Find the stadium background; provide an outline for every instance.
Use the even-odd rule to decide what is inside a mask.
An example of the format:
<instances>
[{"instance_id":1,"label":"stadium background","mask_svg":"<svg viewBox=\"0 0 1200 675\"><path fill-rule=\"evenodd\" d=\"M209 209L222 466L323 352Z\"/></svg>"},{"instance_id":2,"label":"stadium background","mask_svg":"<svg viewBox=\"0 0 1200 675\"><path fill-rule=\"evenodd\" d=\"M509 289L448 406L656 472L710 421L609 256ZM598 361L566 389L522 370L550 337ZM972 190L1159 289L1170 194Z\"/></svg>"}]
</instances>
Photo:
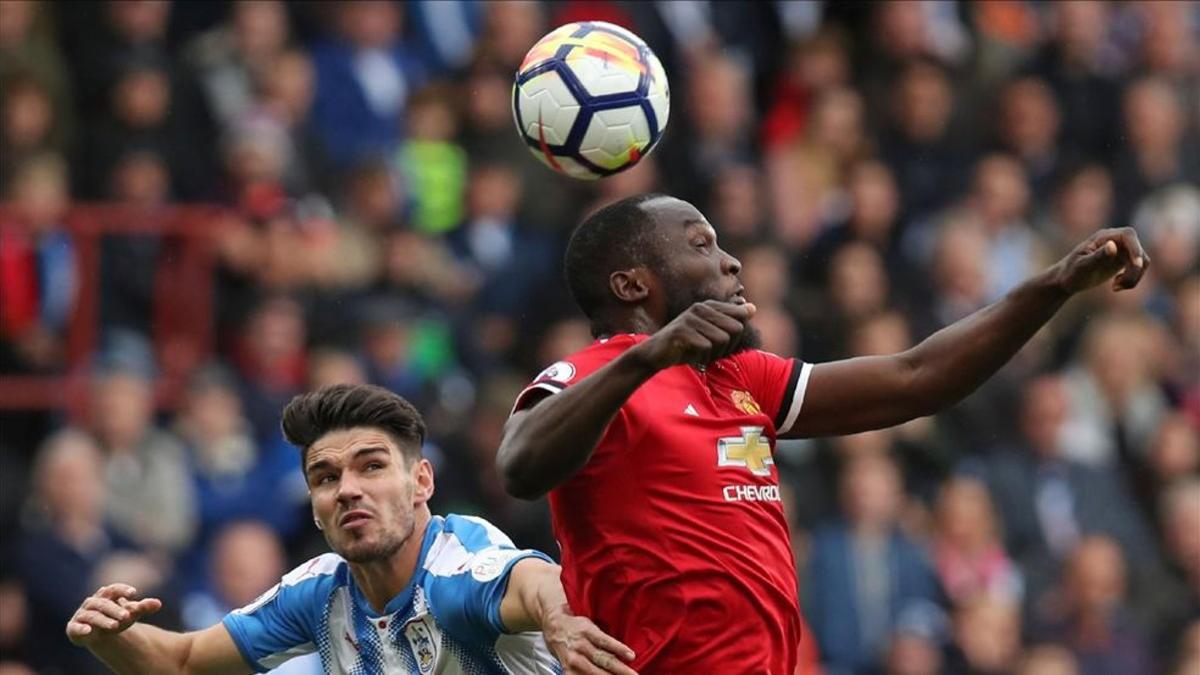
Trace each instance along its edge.
<instances>
[{"instance_id":1,"label":"stadium background","mask_svg":"<svg viewBox=\"0 0 1200 675\"><path fill-rule=\"evenodd\" d=\"M778 465L792 521L805 610L830 673L1200 673L1200 60L1200 6L1193 3L1074 2L752 3L682 2L404 3L1 2L0 17L0 673L87 673L96 666L62 637L67 616L98 585L118 578L166 600L162 626L200 628L257 595L288 568L325 547L308 514L296 455L278 434L279 409L297 391L336 381L378 382L412 399L427 416L438 487L434 510L485 515L522 544L555 552L545 508L506 497L491 462L514 393L539 369L590 340L561 283L560 256L569 228L598 204L656 189L695 201L744 264L744 281L769 349L814 361L899 350L997 297L1101 226L1133 225L1155 262L1137 291L1080 296L995 379L952 411L893 429L826 441L780 443ZM675 99L663 144L635 170L594 184L554 177L521 147L509 113L511 75L524 53L550 27L579 18L611 20L640 34L665 62Z\"/></svg>"}]
</instances>

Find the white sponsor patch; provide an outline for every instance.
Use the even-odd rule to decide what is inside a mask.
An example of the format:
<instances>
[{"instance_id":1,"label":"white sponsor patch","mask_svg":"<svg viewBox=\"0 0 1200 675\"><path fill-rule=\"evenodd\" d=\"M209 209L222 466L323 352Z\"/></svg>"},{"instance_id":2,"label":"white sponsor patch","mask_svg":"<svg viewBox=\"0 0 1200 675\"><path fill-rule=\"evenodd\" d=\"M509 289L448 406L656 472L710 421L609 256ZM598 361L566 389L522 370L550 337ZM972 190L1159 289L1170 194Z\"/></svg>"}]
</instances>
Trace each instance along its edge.
<instances>
[{"instance_id":1,"label":"white sponsor patch","mask_svg":"<svg viewBox=\"0 0 1200 675\"><path fill-rule=\"evenodd\" d=\"M545 380L547 379L564 384L569 383L576 373L575 367L570 363L566 361L559 361L544 369L535 379L535 381Z\"/></svg>"},{"instance_id":2,"label":"white sponsor patch","mask_svg":"<svg viewBox=\"0 0 1200 675\"><path fill-rule=\"evenodd\" d=\"M486 582L496 579L504 569L508 562L522 554L520 550L492 548L481 552L475 556L471 563L471 573L474 579L480 582Z\"/></svg>"}]
</instances>

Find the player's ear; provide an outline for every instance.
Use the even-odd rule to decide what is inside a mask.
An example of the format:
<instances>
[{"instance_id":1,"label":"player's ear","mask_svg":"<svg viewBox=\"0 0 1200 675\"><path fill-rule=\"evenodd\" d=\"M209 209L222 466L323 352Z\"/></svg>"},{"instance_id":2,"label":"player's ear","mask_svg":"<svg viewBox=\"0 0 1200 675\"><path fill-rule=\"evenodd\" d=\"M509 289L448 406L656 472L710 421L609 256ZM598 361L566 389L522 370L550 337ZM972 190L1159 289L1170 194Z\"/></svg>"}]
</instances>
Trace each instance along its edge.
<instances>
[{"instance_id":1,"label":"player's ear","mask_svg":"<svg viewBox=\"0 0 1200 675\"><path fill-rule=\"evenodd\" d=\"M315 525L318 530L323 530L323 527L319 518L316 513L314 507L313 514L313 520Z\"/></svg>"},{"instance_id":2,"label":"player's ear","mask_svg":"<svg viewBox=\"0 0 1200 675\"><path fill-rule=\"evenodd\" d=\"M609 281L610 289L616 298L622 302L634 304L643 301L650 294L650 271L645 267L636 267L628 269L615 271L610 274Z\"/></svg>"},{"instance_id":3,"label":"player's ear","mask_svg":"<svg viewBox=\"0 0 1200 675\"><path fill-rule=\"evenodd\" d=\"M413 500L417 504L425 503L433 496L435 488L433 467L429 460L424 458L421 458L414 463L412 470L412 476L414 484Z\"/></svg>"}]
</instances>

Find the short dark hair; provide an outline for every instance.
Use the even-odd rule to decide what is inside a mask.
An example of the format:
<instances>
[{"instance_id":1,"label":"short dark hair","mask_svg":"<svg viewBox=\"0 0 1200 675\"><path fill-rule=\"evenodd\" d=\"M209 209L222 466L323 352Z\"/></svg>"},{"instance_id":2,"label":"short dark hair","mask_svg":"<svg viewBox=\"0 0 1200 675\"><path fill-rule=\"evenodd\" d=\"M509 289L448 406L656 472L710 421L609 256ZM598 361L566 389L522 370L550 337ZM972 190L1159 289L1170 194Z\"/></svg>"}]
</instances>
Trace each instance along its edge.
<instances>
[{"instance_id":1,"label":"short dark hair","mask_svg":"<svg viewBox=\"0 0 1200 675\"><path fill-rule=\"evenodd\" d=\"M584 313L592 321L594 333L601 330L602 312L610 300L609 277L614 271L640 265L653 265L658 263L659 257L651 236L655 221L641 208L645 202L667 196L659 193L648 193L621 199L598 210L576 227L568 243L564 259L564 269L567 283L576 302Z\"/></svg>"},{"instance_id":2,"label":"short dark hair","mask_svg":"<svg viewBox=\"0 0 1200 675\"><path fill-rule=\"evenodd\" d=\"M302 462L313 443L329 432L361 427L372 427L386 432L397 444L406 460L419 459L426 432L425 423L416 408L401 396L379 386L336 384L294 397L283 410L282 429L286 440L301 450Z\"/></svg>"}]
</instances>

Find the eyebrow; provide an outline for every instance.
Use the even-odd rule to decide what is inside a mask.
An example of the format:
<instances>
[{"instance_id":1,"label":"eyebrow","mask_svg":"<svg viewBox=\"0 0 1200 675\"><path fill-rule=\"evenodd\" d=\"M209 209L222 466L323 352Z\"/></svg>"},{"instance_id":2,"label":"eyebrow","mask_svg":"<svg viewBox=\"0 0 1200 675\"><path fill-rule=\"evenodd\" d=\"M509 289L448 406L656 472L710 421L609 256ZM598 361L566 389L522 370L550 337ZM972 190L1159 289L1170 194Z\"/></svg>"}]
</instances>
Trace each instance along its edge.
<instances>
[{"instance_id":1,"label":"eyebrow","mask_svg":"<svg viewBox=\"0 0 1200 675\"><path fill-rule=\"evenodd\" d=\"M386 447L380 446L370 446L361 448L353 453L351 459L356 460L365 455L377 453L384 453L388 455L389 451ZM306 468L306 473L314 471L328 468L332 466L332 462L326 459L322 459L309 464Z\"/></svg>"}]
</instances>

